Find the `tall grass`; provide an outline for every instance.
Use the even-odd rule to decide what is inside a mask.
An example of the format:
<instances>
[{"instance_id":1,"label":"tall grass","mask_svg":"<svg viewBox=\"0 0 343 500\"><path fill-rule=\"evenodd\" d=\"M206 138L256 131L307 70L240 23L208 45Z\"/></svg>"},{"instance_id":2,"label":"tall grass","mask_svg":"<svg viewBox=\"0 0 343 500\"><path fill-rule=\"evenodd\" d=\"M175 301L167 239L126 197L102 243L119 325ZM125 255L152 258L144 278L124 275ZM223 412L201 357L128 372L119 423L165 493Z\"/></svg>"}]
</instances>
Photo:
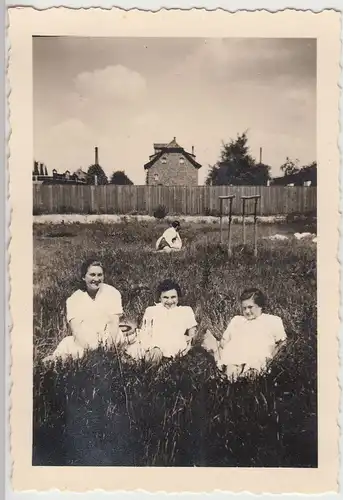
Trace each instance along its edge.
<instances>
[{"instance_id":1,"label":"tall grass","mask_svg":"<svg viewBox=\"0 0 343 500\"><path fill-rule=\"evenodd\" d=\"M240 246L240 226L234 226L233 240L235 244L232 258L228 260L226 251L220 247L218 227L185 226L182 236L187 243L187 249L178 254L158 255L152 251L153 244L163 227L163 223L124 223L116 225L35 226L34 231L34 378L33 463L37 465L77 465L315 467L317 463L316 255L314 245L302 241L274 242L261 241L257 259ZM182 302L194 308L199 323L198 341L208 327L219 335L231 317L238 313L237 297L246 286L259 286L268 296L268 312L280 315L283 319L289 339L284 349L273 363L267 376L231 383L224 379L211 358L198 344L186 357L155 367L145 363L134 364L121 352L100 350L87 354L82 360L70 361L64 365L44 367L40 360L46 354L51 352L67 331L64 316L65 301L75 288L81 261L91 255L97 255L105 264L107 282L117 287L122 293L126 319L139 321L146 307L153 304L156 283L167 276L176 279L184 291Z\"/></svg>"}]
</instances>

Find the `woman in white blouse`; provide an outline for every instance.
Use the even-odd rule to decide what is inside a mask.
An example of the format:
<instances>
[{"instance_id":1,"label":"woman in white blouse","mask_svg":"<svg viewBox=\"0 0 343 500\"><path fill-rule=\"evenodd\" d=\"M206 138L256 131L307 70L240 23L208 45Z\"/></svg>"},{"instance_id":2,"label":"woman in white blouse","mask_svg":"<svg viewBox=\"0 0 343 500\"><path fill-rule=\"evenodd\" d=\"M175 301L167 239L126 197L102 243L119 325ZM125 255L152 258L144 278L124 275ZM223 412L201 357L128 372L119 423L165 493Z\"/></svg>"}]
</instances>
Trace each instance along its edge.
<instances>
[{"instance_id":1,"label":"woman in white blouse","mask_svg":"<svg viewBox=\"0 0 343 500\"><path fill-rule=\"evenodd\" d=\"M181 250L182 246L182 241L179 233L180 225L179 221L173 221L170 227L164 231L161 237L159 237L156 243L156 250L159 252L169 253Z\"/></svg>"},{"instance_id":2,"label":"woman in white blouse","mask_svg":"<svg viewBox=\"0 0 343 500\"><path fill-rule=\"evenodd\" d=\"M219 367L225 365L227 376L234 379L249 373L263 373L266 368L267 364L276 354L280 347L286 340L286 334L282 320L279 316L264 313L265 304L266 300L264 295L259 289L253 288L249 288L242 293L240 297L240 302L242 314L233 317L219 342L215 338L210 332L207 332L202 345L207 350L213 353L214 359Z\"/></svg>"},{"instance_id":3,"label":"woman in white blouse","mask_svg":"<svg viewBox=\"0 0 343 500\"><path fill-rule=\"evenodd\" d=\"M180 286L175 282L169 279L160 283L157 288L157 296L158 300L156 304L147 308L144 315L141 328L138 332L136 342L127 348L127 353L135 359L152 359L157 362L163 357L168 358L172 358L178 355L184 355L190 350L194 336L195 336L197 323L192 308L188 306L183 306L178 303L181 296Z\"/></svg>"},{"instance_id":4,"label":"woman in white blouse","mask_svg":"<svg viewBox=\"0 0 343 500\"><path fill-rule=\"evenodd\" d=\"M81 283L79 289L74 292L66 301L67 320L71 330L71 335L64 338L57 347L53 354L45 358L45 361L71 356L75 358L83 356L85 349L96 349L101 341L104 345L116 344L124 342L124 335L119 327L119 319L122 312L122 301L120 292L114 287L104 283L104 269L103 265L99 260L91 259L83 263L81 270Z\"/></svg>"}]
</instances>

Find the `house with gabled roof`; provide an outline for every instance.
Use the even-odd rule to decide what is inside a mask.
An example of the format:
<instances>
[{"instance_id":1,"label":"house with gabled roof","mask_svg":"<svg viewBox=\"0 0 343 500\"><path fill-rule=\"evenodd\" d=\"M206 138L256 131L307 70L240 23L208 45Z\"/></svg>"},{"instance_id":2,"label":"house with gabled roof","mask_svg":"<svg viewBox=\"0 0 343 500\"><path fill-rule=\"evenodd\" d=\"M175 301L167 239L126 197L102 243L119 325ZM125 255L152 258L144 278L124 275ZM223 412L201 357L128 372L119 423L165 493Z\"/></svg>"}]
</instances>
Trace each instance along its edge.
<instances>
[{"instance_id":1,"label":"house with gabled roof","mask_svg":"<svg viewBox=\"0 0 343 500\"><path fill-rule=\"evenodd\" d=\"M179 186L198 186L198 172L201 166L196 160L193 146L191 153L187 152L184 148L179 145L174 137L170 143L154 143L154 153L150 155L149 160L144 166L146 173L146 185Z\"/></svg>"}]
</instances>

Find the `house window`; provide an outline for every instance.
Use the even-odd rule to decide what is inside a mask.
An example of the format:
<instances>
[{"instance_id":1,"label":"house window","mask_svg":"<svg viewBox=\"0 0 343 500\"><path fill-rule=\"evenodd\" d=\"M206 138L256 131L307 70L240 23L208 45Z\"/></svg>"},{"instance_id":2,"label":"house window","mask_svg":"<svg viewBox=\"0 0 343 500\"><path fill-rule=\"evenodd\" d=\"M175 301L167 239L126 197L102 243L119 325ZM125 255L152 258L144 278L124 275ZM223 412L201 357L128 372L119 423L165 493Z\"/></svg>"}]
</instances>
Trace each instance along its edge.
<instances>
[{"instance_id":1,"label":"house window","mask_svg":"<svg viewBox=\"0 0 343 500\"><path fill-rule=\"evenodd\" d=\"M161 163L166 164L167 160L166 157L162 157L161 162Z\"/></svg>"},{"instance_id":2,"label":"house window","mask_svg":"<svg viewBox=\"0 0 343 500\"><path fill-rule=\"evenodd\" d=\"M179 161L180 164L184 164L184 159L185 158L181 157L180 156Z\"/></svg>"},{"instance_id":3,"label":"house window","mask_svg":"<svg viewBox=\"0 0 343 500\"><path fill-rule=\"evenodd\" d=\"M154 174L154 179L156 183L159 179L159 178L158 174Z\"/></svg>"}]
</instances>

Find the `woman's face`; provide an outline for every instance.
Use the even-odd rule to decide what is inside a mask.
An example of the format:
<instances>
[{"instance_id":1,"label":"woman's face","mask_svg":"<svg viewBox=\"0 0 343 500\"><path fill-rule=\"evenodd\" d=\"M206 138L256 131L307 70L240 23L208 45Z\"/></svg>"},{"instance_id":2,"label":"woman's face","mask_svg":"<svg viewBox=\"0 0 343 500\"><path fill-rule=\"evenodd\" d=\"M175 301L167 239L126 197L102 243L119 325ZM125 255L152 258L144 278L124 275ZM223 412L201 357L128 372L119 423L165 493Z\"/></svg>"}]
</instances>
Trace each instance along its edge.
<instances>
[{"instance_id":1,"label":"woman's face","mask_svg":"<svg viewBox=\"0 0 343 500\"><path fill-rule=\"evenodd\" d=\"M176 307L178 303L178 295L177 291L175 289L167 291L161 293L160 300L163 306L169 309Z\"/></svg>"},{"instance_id":2,"label":"woman's face","mask_svg":"<svg viewBox=\"0 0 343 500\"><path fill-rule=\"evenodd\" d=\"M242 312L245 318L249 320L255 319L261 315L262 311L261 307L256 304L252 298L244 300L241 302Z\"/></svg>"},{"instance_id":3,"label":"woman's face","mask_svg":"<svg viewBox=\"0 0 343 500\"><path fill-rule=\"evenodd\" d=\"M87 291L92 292L94 293L98 291L101 284L104 280L104 273L102 267L97 265L91 265L88 269L86 274L83 279L85 282L87 289Z\"/></svg>"}]
</instances>

